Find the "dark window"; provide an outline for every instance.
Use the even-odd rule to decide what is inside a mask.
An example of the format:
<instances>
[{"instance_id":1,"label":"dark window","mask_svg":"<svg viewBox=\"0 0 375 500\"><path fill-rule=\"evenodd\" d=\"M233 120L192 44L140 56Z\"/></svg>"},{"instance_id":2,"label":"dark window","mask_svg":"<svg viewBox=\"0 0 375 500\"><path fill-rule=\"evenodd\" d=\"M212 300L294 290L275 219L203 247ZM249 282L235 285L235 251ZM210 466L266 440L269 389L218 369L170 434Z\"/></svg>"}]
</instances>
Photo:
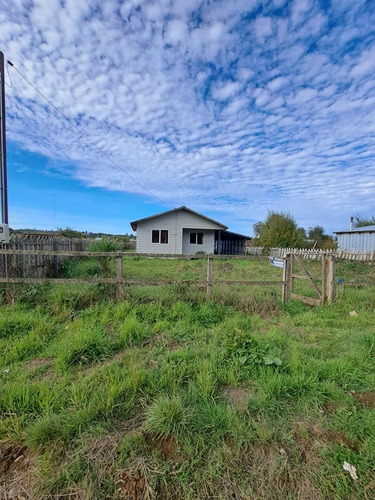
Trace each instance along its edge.
<instances>
[{"instance_id":1,"label":"dark window","mask_svg":"<svg viewBox=\"0 0 375 500\"><path fill-rule=\"evenodd\" d=\"M159 241L163 244L168 244L168 230L161 230L161 241Z\"/></svg>"},{"instance_id":2,"label":"dark window","mask_svg":"<svg viewBox=\"0 0 375 500\"><path fill-rule=\"evenodd\" d=\"M197 235L197 243L199 244L203 244L203 241L204 233L198 232Z\"/></svg>"},{"instance_id":3,"label":"dark window","mask_svg":"<svg viewBox=\"0 0 375 500\"><path fill-rule=\"evenodd\" d=\"M152 230L152 243L159 243L159 230Z\"/></svg>"},{"instance_id":4,"label":"dark window","mask_svg":"<svg viewBox=\"0 0 375 500\"><path fill-rule=\"evenodd\" d=\"M190 233L190 244L196 244L196 235L197 237L196 233Z\"/></svg>"}]
</instances>

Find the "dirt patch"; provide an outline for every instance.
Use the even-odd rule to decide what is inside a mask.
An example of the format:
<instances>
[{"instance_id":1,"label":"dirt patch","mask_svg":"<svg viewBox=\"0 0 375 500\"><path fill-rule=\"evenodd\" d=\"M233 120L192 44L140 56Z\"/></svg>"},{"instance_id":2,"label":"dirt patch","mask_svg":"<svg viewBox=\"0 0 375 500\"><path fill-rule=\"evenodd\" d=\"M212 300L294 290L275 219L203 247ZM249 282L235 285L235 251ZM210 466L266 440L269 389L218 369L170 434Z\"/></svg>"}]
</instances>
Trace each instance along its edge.
<instances>
[{"instance_id":1,"label":"dirt patch","mask_svg":"<svg viewBox=\"0 0 375 500\"><path fill-rule=\"evenodd\" d=\"M30 361L26 366L28 373L30 377L36 377L41 380L52 377L56 377L53 368L53 358L37 358Z\"/></svg>"},{"instance_id":2,"label":"dirt patch","mask_svg":"<svg viewBox=\"0 0 375 500\"><path fill-rule=\"evenodd\" d=\"M320 447L325 443L330 443L345 447L357 452L359 448L357 443L351 440L343 433L339 431L330 429L326 430L314 425L306 425L300 424L293 433L293 438L296 444L297 449L302 460L306 460L309 454L314 454L316 449Z\"/></svg>"},{"instance_id":3,"label":"dirt patch","mask_svg":"<svg viewBox=\"0 0 375 500\"><path fill-rule=\"evenodd\" d=\"M117 495L120 500L146 500L154 498L154 493L150 486L148 479L149 475L149 471L142 461L131 468L125 469L118 471L118 474L116 482L117 490Z\"/></svg>"},{"instance_id":4,"label":"dirt patch","mask_svg":"<svg viewBox=\"0 0 375 500\"><path fill-rule=\"evenodd\" d=\"M247 404L247 400L250 396L254 394L254 391L250 388L241 388L230 386L226 386L222 389L222 393L238 410L243 411L246 409Z\"/></svg>"},{"instance_id":5,"label":"dirt patch","mask_svg":"<svg viewBox=\"0 0 375 500\"><path fill-rule=\"evenodd\" d=\"M50 358L47 357L43 358L36 358L31 361L27 364L27 368L31 371L51 364L53 360L53 358Z\"/></svg>"},{"instance_id":6,"label":"dirt patch","mask_svg":"<svg viewBox=\"0 0 375 500\"><path fill-rule=\"evenodd\" d=\"M0 444L0 498L4 500L30 500L35 498L32 492L32 486L31 465L32 457L24 445L10 445L5 442Z\"/></svg>"},{"instance_id":7,"label":"dirt patch","mask_svg":"<svg viewBox=\"0 0 375 500\"><path fill-rule=\"evenodd\" d=\"M352 441L343 433L339 431L329 430L325 432L323 436L325 440L326 441L346 447L352 450L357 452L358 450L358 444Z\"/></svg>"},{"instance_id":8,"label":"dirt patch","mask_svg":"<svg viewBox=\"0 0 375 500\"><path fill-rule=\"evenodd\" d=\"M351 393L353 397L367 408L375 408L375 391L373 392L353 393Z\"/></svg>"},{"instance_id":9,"label":"dirt patch","mask_svg":"<svg viewBox=\"0 0 375 500\"><path fill-rule=\"evenodd\" d=\"M326 413L329 415L334 415L337 411L339 407L339 405L331 401L327 401L322 404L323 408L322 413Z\"/></svg>"},{"instance_id":10,"label":"dirt patch","mask_svg":"<svg viewBox=\"0 0 375 500\"><path fill-rule=\"evenodd\" d=\"M314 485L309 475L310 462L313 458L313 455L308 455L308 461L300 461L295 459L292 452L285 448L276 447L268 445L261 445L247 448L243 453L238 464L238 468L246 468L251 481L251 496L245 498L293 498L307 500L322 500L322 496ZM238 495L233 498L244 498L244 496Z\"/></svg>"},{"instance_id":11,"label":"dirt patch","mask_svg":"<svg viewBox=\"0 0 375 500\"><path fill-rule=\"evenodd\" d=\"M161 346L168 350L172 351L177 350L181 348L181 344L175 340L160 332L159 333L159 334L154 335L150 338L142 342L139 346L139 348L143 348L148 347L146 348L154 347L159 343Z\"/></svg>"},{"instance_id":12,"label":"dirt patch","mask_svg":"<svg viewBox=\"0 0 375 500\"><path fill-rule=\"evenodd\" d=\"M182 272L185 268L185 263L180 263L176 268L177 272Z\"/></svg>"},{"instance_id":13,"label":"dirt patch","mask_svg":"<svg viewBox=\"0 0 375 500\"><path fill-rule=\"evenodd\" d=\"M98 470L102 469L107 470L112 467L117 456L118 452L118 448L125 435L140 427L143 416L140 412L131 419L127 421L118 421L113 431L93 438L89 440L83 452L81 452L81 457L88 463L98 465Z\"/></svg>"},{"instance_id":14,"label":"dirt patch","mask_svg":"<svg viewBox=\"0 0 375 500\"><path fill-rule=\"evenodd\" d=\"M8 445L5 443L3 443L0 448L0 472L2 475L10 471L16 463L20 461L20 457L23 457L26 447L21 445Z\"/></svg>"},{"instance_id":15,"label":"dirt patch","mask_svg":"<svg viewBox=\"0 0 375 500\"><path fill-rule=\"evenodd\" d=\"M167 459L177 459L179 452L179 447L175 439L171 436L164 437L160 438L157 438L148 433L144 433L144 437L146 442L148 446L158 451Z\"/></svg>"},{"instance_id":16,"label":"dirt patch","mask_svg":"<svg viewBox=\"0 0 375 500\"><path fill-rule=\"evenodd\" d=\"M79 366L78 365L77 370L81 376L86 376L92 373L102 369L117 361L119 361L123 358L125 351L126 350L122 349L109 358L107 358L101 362L95 363L91 365L85 367Z\"/></svg>"}]
</instances>

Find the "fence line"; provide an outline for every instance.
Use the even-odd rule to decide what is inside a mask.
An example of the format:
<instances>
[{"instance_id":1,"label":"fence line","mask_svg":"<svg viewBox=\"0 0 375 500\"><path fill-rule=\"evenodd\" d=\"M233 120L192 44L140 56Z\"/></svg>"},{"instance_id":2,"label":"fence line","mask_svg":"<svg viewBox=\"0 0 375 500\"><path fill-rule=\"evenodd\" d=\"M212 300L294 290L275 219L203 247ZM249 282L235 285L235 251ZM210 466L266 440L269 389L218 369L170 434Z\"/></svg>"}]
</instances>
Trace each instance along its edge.
<instances>
[{"instance_id":1,"label":"fence line","mask_svg":"<svg viewBox=\"0 0 375 500\"><path fill-rule=\"evenodd\" d=\"M268 259L268 257L254 256L201 255L140 254L127 252L101 252L64 250L56 251L27 250L0 248L0 283L9 284L23 283L28 284L36 283L85 284L117 284L117 297L122 296L124 286L138 285L144 286L189 285L206 286L206 297L210 297L213 285L282 286L282 301L286 302L291 299L296 299L312 305L321 305L334 300L336 287L335 280L335 263L337 259L333 252L310 251L307 255L320 258L322 265L320 281L322 282L321 289L315 282L302 260L305 255L302 248L298 253L291 252L280 258L283 264L283 277L279 280L213 280L212 260L241 260ZM124 258L150 259L154 258L170 260L176 259L189 260L207 259L207 270L206 279L187 280L165 279L128 279L123 277L123 262ZM26 277L23 271L20 277L17 272L20 268L19 261L44 258L46 262L55 263L61 261L63 257L75 257L116 258L115 268L116 272L116 277L102 277L98 276L77 278L58 278L58 266L53 265L47 274L41 276L40 269L34 266L34 277ZM318 295L318 299L307 297L294 293L294 279L302 279L307 280ZM302 272L294 273L295 262L299 264ZM348 282L344 285L356 286L361 283Z\"/></svg>"},{"instance_id":2,"label":"fence line","mask_svg":"<svg viewBox=\"0 0 375 500\"><path fill-rule=\"evenodd\" d=\"M249 246L248 248L247 246L246 253L249 255L261 256L264 255L264 248L262 247L253 247Z\"/></svg>"},{"instance_id":3,"label":"fence line","mask_svg":"<svg viewBox=\"0 0 375 500\"><path fill-rule=\"evenodd\" d=\"M206 280L151 280L127 279L123 277L123 261L124 257L137 257L150 258L151 254L146 254L142 255L125 252L99 252L77 251L48 251L22 250L0 249L0 255L2 259L6 259L10 256L34 256L36 253L40 256L51 257L62 256L97 257L116 258L116 277L108 278L101 277L77 278L33 277L12 277L6 276L0 277L0 283L11 284L24 283L33 284L31 283L88 284L97 284L104 283L117 285L117 297L121 298L124 286L136 285L155 286L186 284L202 285L206 287L206 299L210 298L212 287L215 284L258 286L274 286L276 285L285 286L284 280L222 280L214 281L213 277L212 264L213 259L218 260L225 258L246 259L246 256L228 256L214 255L184 256L186 260L193 258L198 259L207 259L207 275ZM164 258L181 259L180 255L171 256L165 254ZM152 257L160 258L161 254L153 254Z\"/></svg>"},{"instance_id":4,"label":"fence line","mask_svg":"<svg viewBox=\"0 0 375 500\"><path fill-rule=\"evenodd\" d=\"M11 234L9 241L8 248L15 250L32 250L55 251L84 251L93 240L92 239L78 238L71 238L47 234Z\"/></svg>"},{"instance_id":5,"label":"fence line","mask_svg":"<svg viewBox=\"0 0 375 500\"><path fill-rule=\"evenodd\" d=\"M21 256L17 259L13 258L0 260L0 276L8 275L18 271L23 278L31 272L37 277L41 278L51 273L54 267L56 273L60 262L58 257L51 253L48 255L44 252L66 252L85 251L92 240L81 238L69 238L46 234L11 234L8 245L1 245L0 252L6 254L5 250L9 249L11 254L15 255L19 251Z\"/></svg>"},{"instance_id":6,"label":"fence line","mask_svg":"<svg viewBox=\"0 0 375 500\"><path fill-rule=\"evenodd\" d=\"M309 249L283 248L270 248L270 257L277 257L284 258L288 254L293 254L298 255L305 259L320 260L324 256L332 255L337 259L349 260L375 263L375 251L369 252L350 252L333 250Z\"/></svg>"}]
</instances>

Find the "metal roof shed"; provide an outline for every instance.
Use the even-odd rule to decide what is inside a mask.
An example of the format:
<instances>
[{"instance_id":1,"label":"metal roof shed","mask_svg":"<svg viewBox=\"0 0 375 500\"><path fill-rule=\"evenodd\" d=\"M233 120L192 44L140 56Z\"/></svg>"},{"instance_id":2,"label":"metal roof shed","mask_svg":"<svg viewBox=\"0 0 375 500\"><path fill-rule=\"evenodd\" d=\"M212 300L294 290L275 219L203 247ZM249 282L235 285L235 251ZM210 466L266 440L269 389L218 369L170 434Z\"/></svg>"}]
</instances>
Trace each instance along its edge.
<instances>
[{"instance_id":1,"label":"metal roof shed","mask_svg":"<svg viewBox=\"0 0 375 500\"><path fill-rule=\"evenodd\" d=\"M353 230L337 231L334 233L337 235L338 245L338 251L357 252L370 252L375 251L375 225L371 225L352 229Z\"/></svg>"}]
</instances>

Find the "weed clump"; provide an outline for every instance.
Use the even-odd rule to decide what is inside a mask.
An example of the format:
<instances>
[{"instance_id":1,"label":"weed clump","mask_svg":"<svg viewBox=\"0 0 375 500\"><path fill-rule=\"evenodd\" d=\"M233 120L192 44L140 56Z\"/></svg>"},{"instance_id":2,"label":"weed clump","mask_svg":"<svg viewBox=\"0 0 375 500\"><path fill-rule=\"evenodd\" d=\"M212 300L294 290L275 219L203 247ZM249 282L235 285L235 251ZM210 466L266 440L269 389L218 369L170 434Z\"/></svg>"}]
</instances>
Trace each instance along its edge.
<instances>
[{"instance_id":1,"label":"weed clump","mask_svg":"<svg viewBox=\"0 0 375 500\"><path fill-rule=\"evenodd\" d=\"M243 367L253 365L278 366L282 365L282 360L274 354L274 350L268 342L260 342L252 335L240 329L235 329L227 335L225 343L226 355L237 360Z\"/></svg>"},{"instance_id":2,"label":"weed clump","mask_svg":"<svg viewBox=\"0 0 375 500\"><path fill-rule=\"evenodd\" d=\"M86 364L101 361L109 356L113 351L115 346L106 333L102 328L92 325L84 323L78 319L69 332L60 342L57 347L56 364L60 372L77 364Z\"/></svg>"}]
</instances>

